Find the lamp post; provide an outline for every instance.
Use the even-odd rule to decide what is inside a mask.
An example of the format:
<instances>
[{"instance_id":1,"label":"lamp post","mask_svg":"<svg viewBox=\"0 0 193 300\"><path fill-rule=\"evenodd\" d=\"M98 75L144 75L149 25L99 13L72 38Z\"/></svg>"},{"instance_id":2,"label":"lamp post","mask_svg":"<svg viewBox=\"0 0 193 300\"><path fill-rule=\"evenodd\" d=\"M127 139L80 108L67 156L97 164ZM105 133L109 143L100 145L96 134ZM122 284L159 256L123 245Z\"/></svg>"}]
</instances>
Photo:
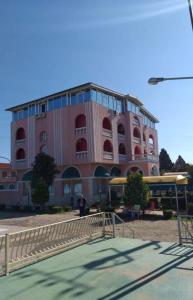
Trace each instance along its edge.
<instances>
[{"instance_id":1,"label":"lamp post","mask_svg":"<svg viewBox=\"0 0 193 300\"><path fill-rule=\"evenodd\" d=\"M193 79L193 76L189 76L187 77L166 77L168 78L164 77L152 77L148 79L148 84L153 85L155 85L159 83L164 81L175 80L184 80Z\"/></svg>"}]
</instances>

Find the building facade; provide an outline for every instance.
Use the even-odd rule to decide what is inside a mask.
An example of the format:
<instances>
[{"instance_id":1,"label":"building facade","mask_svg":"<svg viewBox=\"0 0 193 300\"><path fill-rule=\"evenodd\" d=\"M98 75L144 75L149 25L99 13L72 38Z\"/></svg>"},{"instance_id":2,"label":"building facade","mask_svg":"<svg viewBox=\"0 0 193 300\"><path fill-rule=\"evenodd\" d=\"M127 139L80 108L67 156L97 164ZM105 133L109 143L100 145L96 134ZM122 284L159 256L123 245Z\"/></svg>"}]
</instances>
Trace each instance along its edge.
<instances>
[{"instance_id":1,"label":"building facade","mask_svg":"<svg viewBox=\"0 0 193 300\"><path fill-rule=\"evenodd\" d=\"M159 171L158 142L157 132L155 126L158 121L143 105L141 101L135 97L122 94L92 83L87 83L82 85L7 109L12 112L11 135L11 162L13 169L17 171L18 186L17 187L18 201L27 204L30 200L30 186L31 166L36 155L40 152L44 152L54 157L55 161L60 172L55 179L54 183L50 190L50 204L63 204L68 203L73 195L74 198L81 193L91 202L107 197L109 179L116 176L126 176L128 172L140 172L144 175L158 175Z\"/></svg>"}]
</instances>

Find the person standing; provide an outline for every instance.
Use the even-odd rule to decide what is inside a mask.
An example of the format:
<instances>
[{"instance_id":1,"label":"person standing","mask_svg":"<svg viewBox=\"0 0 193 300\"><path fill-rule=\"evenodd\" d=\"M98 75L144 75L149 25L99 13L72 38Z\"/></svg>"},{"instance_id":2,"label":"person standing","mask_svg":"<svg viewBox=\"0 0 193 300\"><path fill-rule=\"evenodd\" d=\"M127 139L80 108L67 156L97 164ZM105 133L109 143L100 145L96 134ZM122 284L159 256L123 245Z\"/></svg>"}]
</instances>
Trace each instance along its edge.
<instances>
[{"instance_id":1,"label":"person standing","mask_svg":"<svg viewBox=\"0 0 193 300\"><path fill-rule=\"evenodd\" d=\"M79 209L80 217L85 216L85 210L86 204L86 200L83 196L82 194L78 199L78 205Z\"/></svg>"}]
</instances>

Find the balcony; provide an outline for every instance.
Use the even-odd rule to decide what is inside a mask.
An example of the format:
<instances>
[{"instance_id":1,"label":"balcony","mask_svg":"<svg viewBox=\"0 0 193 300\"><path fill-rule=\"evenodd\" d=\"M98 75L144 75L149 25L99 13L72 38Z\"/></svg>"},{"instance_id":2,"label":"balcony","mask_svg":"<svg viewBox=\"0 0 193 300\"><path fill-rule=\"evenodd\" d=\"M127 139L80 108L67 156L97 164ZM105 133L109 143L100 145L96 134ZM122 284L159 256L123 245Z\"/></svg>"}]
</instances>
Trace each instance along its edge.
<instances>
[{"instance_id":1,"label":"balcony","mask_svg":"<svg viewBox=\"0 0 193 300\"><path fill-rule=\"evenodd\" d=\"M86 151L82 151L80 152L76 152L76 159L83 159L87 158L87 156L88 152Z\"/></svg>"},{"instance_id":2,"label":"balcony","mask_svg":"<svg viewBox=\"0 0 193 300\"><path fill-rule=\"evenodd\" d=\"M112 135L112 130L104 129L103 127L103 134L102 132L103 136L110 137L111 139Z\"/></svg>"},{"instance_id":3,"label":"balcony","mask_svg":"<svg viewBox=\"0 0 193 300\"><path fill-rule=\"evenodd\" d=\"M22 168L26 168L27 162L27 160L25 159L16 159L14 164L14 162L13 161L14 167L19 169Z\"/></svg>"},{"instance_id":4,"label":"balcony","mask_svg":"<svg viewBox=\"0 0 193 300\"><path fill-rule=\"evenodd\" d=\"M141 126L140 125L139 121L138 121L134 119L132 121L133 125L137 126Z\"/></svg>"},{"instance_id":5,"label":"balcony","mask_svg":"<svg viewBox=\"0 0 193 300\"><path fill-rule=\"evenodd\" d=\"M18 139L16 140L16 144L25 144L26 140L26 138L22 139Z\"/></svg>"},{"instance_id":6,"label":"balcony","mask_svg":"<svg viewBox=\"0 0 193 300\"><path fill-rule=\"evenodd\" d=\"M146 161L157 162L159 161L159 157L154 155L132 155L132 161Z\"/></svg>"},{"instance_id":7,"label":"balcony","mask_svg":"<svg viewBox=\"0 0 193 300\"><path fill-rule=\"evenodd\" d=\"M133 142L139 144L141 143L141 139L137 137L133 137Z\"/></svg>"},{"instance_id":8,"label":"balcony","mask_svg":"<svg viewBox=\"0 0 193 300\"><path fill-rule=\"evenodd\" d=\"M119 154L119 161L127 161L127 156L124 154Z\"/></svg>"},{"instance_id":9,"label":"balcony","mask_svg":"<svg viewBox=\"0 0 193 300\"><path fill-rule=\"evenodd\" d=\"M120 141L124 141L125 139L125 134L122 134L118 133L118 140Z\"/></svg>"},{"instance_id":10,"label":"balcony","mask_svg":"<svg viewBox=\"0 0 193 300\"><path fill-rule=\"evenodd\" d=\"M113 160L113 152L109 152L105 151L103 153L103 158L109 160Z\"/></svg>"},{"instance_id":11,"label":"balcony","mask_svg":"<svg viewBox=\"0 0 193 300\"><path fill-rule=\"evenodd\" d=\"M79 128L75 128L75 135L81 135L86 133L86 127L83 127Z\"/></svg>"}]
</instances>

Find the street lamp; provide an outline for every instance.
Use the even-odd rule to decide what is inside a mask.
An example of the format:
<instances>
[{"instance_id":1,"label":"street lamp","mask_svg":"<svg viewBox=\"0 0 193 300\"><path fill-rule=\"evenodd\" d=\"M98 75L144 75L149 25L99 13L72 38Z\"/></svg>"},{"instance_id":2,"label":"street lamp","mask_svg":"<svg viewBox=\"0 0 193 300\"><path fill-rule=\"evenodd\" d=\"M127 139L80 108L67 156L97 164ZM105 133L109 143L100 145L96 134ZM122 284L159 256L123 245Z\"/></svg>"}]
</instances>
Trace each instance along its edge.
<instances>
[{"instance_id":1,"label":"street lamp","mask_svg":"<svg viewBox=\"0 0 193 300\"><path fill-rule=\"evenodd\" d=\"M153 77L149 78L148 83L148 84L153 85L155 85L159 83L164 81L175 80L182 80L193 79L193 76L188 76L190 77L171 77L167 78L161 77Z\"/></svg>"}]
</instances>

